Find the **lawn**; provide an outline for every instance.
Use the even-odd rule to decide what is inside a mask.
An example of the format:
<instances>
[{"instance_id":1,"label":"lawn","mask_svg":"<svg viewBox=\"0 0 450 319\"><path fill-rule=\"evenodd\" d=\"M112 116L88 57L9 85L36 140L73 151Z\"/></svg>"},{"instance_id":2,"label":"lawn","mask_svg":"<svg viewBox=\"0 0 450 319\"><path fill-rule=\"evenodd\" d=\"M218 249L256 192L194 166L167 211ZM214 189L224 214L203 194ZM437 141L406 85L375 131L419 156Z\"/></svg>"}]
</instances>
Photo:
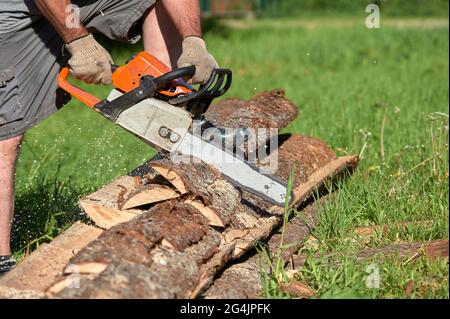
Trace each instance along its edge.
<instances>
[{"instance_id":1,"label":"lawn","mask_svg":"<svg viewBox=\"0 0 450 319\"><path fill-rule=\"evenodd\" d=\"M402 221L432 220L431 227L414 227L370 240L364 247L385 245L401 241L418 241L448 238L448 150L449 62L448 21L427 26L387 24L380 29L366 29L363 23L338 23L309 25L276 20L276 27L272 27L271 19L238 27L211 25L206 36L209 48L221 64L234 71L234 83L227 97L249 98L255 93L276 87L286 88L288 99L293 100L300 109L300 116L285 131L315 136L329 143L338 155L360 154L362 160L355 175L341 187L334 202L321 208L319 225L312 233L324 244L312 253L326 253L332 251L339 257L351 254L359 245L349 245L347 237L354 227L366 225L389 224ZM72 101L55 115L28 132L22 146L17 173L17 211L13 239L14 251L18 257L52 238L76 220L86 218L77 207L78 199L137 166L155 154L152 149L102 118L76 101ZM321 260L311 259L298 275L300 279L316 289L319 297L405 298L404 285L414 279L413 297L448 298L448 264L423 260L405 264L389 260L379 264L381 288L371 290L365 286L366 265L357 265L348 259L335 268L321 265ZM117 63L122 63L140 47L113 46L111 52ZM105 98L109 88L82 86ZM276 290L265 292L269 296L278 295Z\"/></svg>"}]
</instances>

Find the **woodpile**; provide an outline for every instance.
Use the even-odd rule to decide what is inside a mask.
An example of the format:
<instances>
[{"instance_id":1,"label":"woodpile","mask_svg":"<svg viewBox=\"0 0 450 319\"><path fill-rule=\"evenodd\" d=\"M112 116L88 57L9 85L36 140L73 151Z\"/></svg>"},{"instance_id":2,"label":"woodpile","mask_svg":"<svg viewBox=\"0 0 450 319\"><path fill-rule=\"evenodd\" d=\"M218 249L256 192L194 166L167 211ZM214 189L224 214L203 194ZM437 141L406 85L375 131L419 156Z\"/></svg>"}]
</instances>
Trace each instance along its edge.
<instances>
[{"instance_id":1,"label":"woodpile","mask_svg":"<svg viewBox=\"0 0 450 319\"><path fill-rule=\"evenodd\" d=\"M0 297L70 298L189 298L256 297L260 294L259 272L255 245L264 241L270 247L275 247L279 239L278 231L283 222L284 210L235 187L225 180L216 169L202 162L189 164L177 163L162 155L158 156L81 200L80 207L92 220L95 227L77 223L53 242L34 252L0 280ZM287 227L288 240L292 248L283 254L286 263L307 238L315 223L318 202L314 202L315 195L327 192L329 183L348 176L358 164L358 156L337 157L328 145L313 137L294 135L279 135L279 148L267 157L277 156L279 170L275 175L286 182L294 171L294 207L305 212L306 219L292 218ZM297 107L285 98L282 89L256 95L249 101L234 99L225 100L212 106L206 115L218 127L284 128L298 115ZM37 279L36 269L48 270L42 278ZM56 258L43 258L46 250ZM321 202L333 197L328 195ZM82 240L74 240L79 235Z\"/></svg>"}]
</instances>

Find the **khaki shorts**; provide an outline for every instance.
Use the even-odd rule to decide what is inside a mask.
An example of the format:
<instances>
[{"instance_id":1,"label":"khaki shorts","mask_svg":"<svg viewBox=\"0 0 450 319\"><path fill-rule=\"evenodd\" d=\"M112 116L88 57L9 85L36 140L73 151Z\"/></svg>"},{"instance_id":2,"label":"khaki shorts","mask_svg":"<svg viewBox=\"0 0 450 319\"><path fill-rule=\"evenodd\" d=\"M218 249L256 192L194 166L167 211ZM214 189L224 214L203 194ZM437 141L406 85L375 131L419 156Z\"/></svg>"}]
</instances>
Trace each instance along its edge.
<instances>
[{"instance_id":1,"label":"khaki shorts","mask_svg":"<svg viewBox=\"0 0 450 319\"><path fill-rule=\"evenodd\" d=\"M59 89L56 80L61 67L67 63L67 56L63 55L63 42L48 22L40 14L32 0L2 0L0 15L0 140L4 140L21 134L55 112L60 107L67 102L70 97ZM156 0L79 0L75 0L71 2L79 7L80 19L82 24L92 33L99 32L111 39L123 42L136 43L140 38L142 18L153 5Z\"/></svg>"}]
</instances>

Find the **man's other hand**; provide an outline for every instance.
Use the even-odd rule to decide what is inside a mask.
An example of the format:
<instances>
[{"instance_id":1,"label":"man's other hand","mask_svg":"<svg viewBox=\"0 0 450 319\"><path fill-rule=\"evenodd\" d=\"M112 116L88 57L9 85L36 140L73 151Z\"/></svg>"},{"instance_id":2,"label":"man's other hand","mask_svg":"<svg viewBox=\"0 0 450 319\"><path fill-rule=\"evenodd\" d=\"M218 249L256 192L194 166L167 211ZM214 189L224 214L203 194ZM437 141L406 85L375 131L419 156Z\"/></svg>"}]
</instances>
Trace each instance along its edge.
<instances>
[{"instance_id":1,"label":"man's other hand","mask_svg":"<svg viewBox=\"0 0 450 319\"><path fill-rule=\"evenodd\" d=\"M69 61L69 66L72 73L75 77L88 83L99 84L110 84L112 75L111 67L113 61L110 55L94 38L91 34L90 35L77 39L69 43L65 46L71 57Z\"/></svg>"},{"instance_id":2,"label":"man's other hand","mask_svg":"<svg viewBox=\"0 0 450 319\"><path fill-rule=\"evenodd\" d=\"M193 36L188 36L183 40L182 47L182 53L177 63L178 68L194 65L196 68L196 72L194 76L187 82L190 84L205 84L210 78L213 70L219 67L218 64L214 58L207 50L206 45L203 39L199 37Z\"/></svg>"}]
</instances>

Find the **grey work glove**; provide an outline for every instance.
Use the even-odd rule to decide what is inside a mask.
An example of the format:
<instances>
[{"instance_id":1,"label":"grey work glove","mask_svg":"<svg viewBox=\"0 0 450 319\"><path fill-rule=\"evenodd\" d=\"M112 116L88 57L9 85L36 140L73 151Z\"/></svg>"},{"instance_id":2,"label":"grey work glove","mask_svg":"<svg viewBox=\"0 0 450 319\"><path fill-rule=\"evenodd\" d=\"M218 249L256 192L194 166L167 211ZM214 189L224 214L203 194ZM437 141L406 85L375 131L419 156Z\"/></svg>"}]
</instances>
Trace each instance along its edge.
<instances>
[{"instance_id":1,"label":"grey work glove","mask_svg":"<svg viewBox=\"0 0 450 319\"><path fill-rule=\"evenodd\" d=\"M194 65L196 68L196 72L194 76L187 82L190 84L205 84L210 78L213 70L219 67L218 64L214 58L207 50L206 45L203 39L199 37L193 36L189 36L184 39L182 45L182 53L177 63L178 68Z\"/></svg>"},{"instance_id":2,"label":"grey work glove","mask_svg":"<svg viewBox=\"0 0 450 319\"><path fill-rule=\"evenodd\" d=\"M100 84L110 84L112 75L111 67L113 61L109 53L96 41L92 35L88 35L88 36L75 40L65 45L65 47L70 54L69 66L72 73L75 77L89 83Z\"/></svg>"}]
</instances>

